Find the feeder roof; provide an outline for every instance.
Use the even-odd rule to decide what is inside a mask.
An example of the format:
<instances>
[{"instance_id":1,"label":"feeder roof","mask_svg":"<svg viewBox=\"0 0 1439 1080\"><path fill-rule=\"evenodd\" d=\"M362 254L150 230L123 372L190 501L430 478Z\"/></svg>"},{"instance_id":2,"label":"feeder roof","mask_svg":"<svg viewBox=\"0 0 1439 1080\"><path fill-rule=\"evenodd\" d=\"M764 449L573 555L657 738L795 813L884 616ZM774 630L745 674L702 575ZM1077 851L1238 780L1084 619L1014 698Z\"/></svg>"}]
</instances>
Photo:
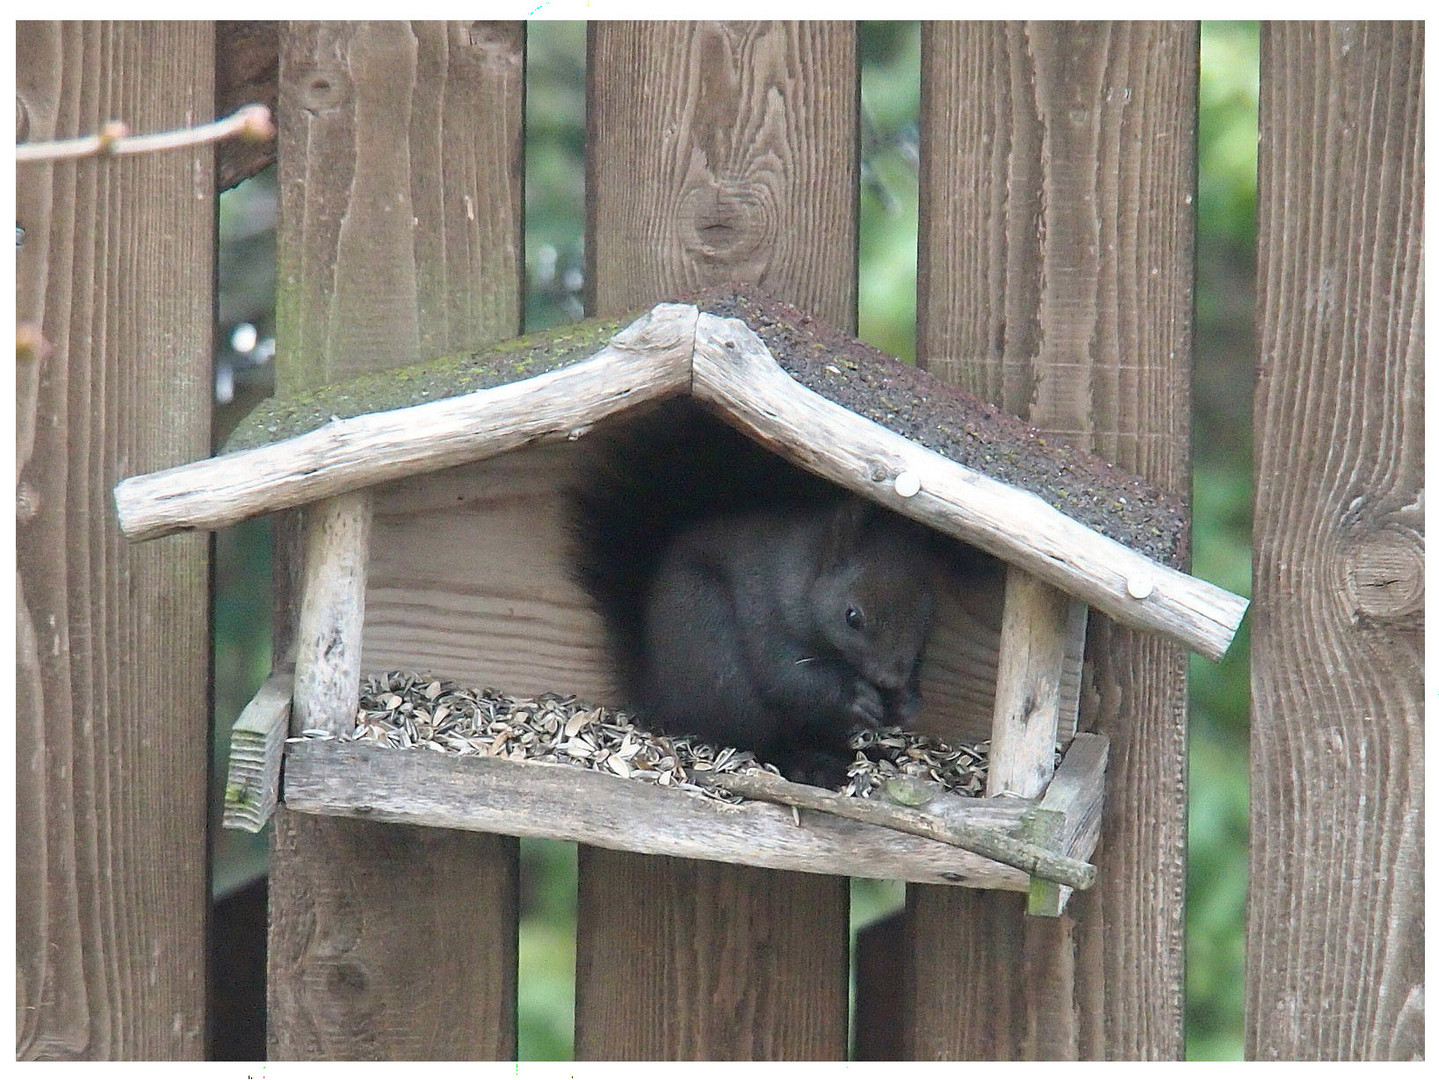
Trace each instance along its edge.
<instances>
[{"instance_id":1,"label":"feeder roof","mask_svg":"<svg viewBox=\"0 0 1439 1080\"><path fill-rule=\"evenodd\" d=\"M114 495L121 528L134 540L187 528L214 528L376 484L475 461L536 443L580 438L599 422L644 404L688 393L751 437L813 472L1004 559L1134 627L1162 632L1214 659L1224 654L1248 602L1180 572L1187 556L1187 516L1182 501L1085 451L1046 436L1029 425L747 285L707 290L626 319L592 320L422 365L337 383L257 408L216 458L120 482Z\"/></svg>"}]
</instances>

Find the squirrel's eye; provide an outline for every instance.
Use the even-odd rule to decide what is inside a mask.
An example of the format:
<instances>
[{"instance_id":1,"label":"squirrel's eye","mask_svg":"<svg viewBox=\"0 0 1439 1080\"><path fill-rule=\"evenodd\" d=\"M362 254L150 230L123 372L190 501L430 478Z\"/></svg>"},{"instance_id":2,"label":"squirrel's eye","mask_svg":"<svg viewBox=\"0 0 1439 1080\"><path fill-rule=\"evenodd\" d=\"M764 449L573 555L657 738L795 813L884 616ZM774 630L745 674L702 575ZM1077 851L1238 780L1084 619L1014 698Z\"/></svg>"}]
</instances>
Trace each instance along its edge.
<instances>
[{"instance_id":1,"label":"squirrel's eye","mask_svg":"<svg viewBox=\"0 0 1439 1080\"><path fill-rule=\"evenodd\" d=\"M848 607L845 618L848 626L852 629L859 630L864 628L865 624L865 618L863 612L859 608L853 607Z\"/></svg>"}]
</instances>

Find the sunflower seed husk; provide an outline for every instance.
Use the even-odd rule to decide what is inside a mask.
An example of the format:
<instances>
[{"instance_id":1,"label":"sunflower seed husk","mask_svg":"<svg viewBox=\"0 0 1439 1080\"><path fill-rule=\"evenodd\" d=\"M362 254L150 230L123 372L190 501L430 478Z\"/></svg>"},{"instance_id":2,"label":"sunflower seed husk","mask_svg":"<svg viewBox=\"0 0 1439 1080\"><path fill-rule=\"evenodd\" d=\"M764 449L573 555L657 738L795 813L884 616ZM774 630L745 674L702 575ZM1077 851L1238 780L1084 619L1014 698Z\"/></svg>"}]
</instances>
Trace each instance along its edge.
<instances>
[{"instance_id":1,"label":"sunflower seed husk","mask_svg":"<svg viewBox=\"0 0 1439 1080\"><path fill-rule=\"evenodd\" d=\"M394 748L423 747L448 753L484 755L572 765L688 791L726 802L744 801L737 795L690 782L691 771L715 773L775 769L758 761L752 752L710 745L686 736L661 735L647 731L628 714L555 693L528 698L471 688L432 675L399 671L365 677L362 684L360 706L349 739ZM895 790L915 799L932 790L972 796L983 796L988 756L988 742L948 744L924 734L888 727L855 733L850 742L856 754L841 792L863 798L892 798Z\"/></svg>"}]
</instances>

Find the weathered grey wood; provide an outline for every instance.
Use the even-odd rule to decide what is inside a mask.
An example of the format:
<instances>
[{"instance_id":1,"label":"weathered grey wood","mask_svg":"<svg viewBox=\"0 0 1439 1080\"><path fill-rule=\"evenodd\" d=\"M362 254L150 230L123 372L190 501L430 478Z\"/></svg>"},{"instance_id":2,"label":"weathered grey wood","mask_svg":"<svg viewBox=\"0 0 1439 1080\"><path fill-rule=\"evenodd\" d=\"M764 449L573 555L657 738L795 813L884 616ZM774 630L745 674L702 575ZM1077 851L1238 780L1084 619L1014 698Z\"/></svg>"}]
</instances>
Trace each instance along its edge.
<instances>
[{"instance_id":1,"label":"weathered grey wood","mask_svg":"<svg viewBox=\"0 0 1439 1080\"><path fill-rule=\"evenodd\" d=\"M269 820L278 802L280 774L285 739L288 734L294 679L293 674L281 672L269 676L232 726L222 822L223 827L258 833Z\"/></svg>"},{"instance_id":2,"label":"weathered grey wood","mask_svg":"<svg viewBox=\"0 0 1439 1080\"><path fill-rule=\"evenodd\" d=\"M604 417L646 400L666 396L688 384L696 309L686 305L659 305L650 315L637 320L592 359L529 379L427 404L333 421L321 428L295 438L124 481L114 490L117 512L126 535L138 541L182 529L216 529L259 514L297 506L378 483L479 460L537 442L575 438Z\"/></svg>"},{"instance_id":3,"label":"weathered grey wood","mask_svg":"<svg viewBox=\"0 0 1439 1080\"><path fill-rule=\"evenodd\" d=\"M1037 496L992 479L919 446L799 385L780 368L756 334L740 321L700 313L693 360L693 393L780 453L815 472L920 521L972 543L1090 603L1126 625L1160 633L1215 661L1223 656L1247 608L1247 600L1154 561L1069 518ZM907 496L896 489L902 475L918 479L918 490Z\"/></svg>"},{"instance_id":4,"label":"weathered grey wood","mask_svg":"<svg viewBox=\"0 0 1439 1080\"><path fill-rule=\"evenodd\" d=\"M280 153L282 176L279 221L303 230L304 244L278 246L277 323L294 328L287 361L276 380L281 395L366 372L388 370L515 335L519 328L522 288L524 25L515 21L375 21L288 23L281 34Z\"/></svg>"},{"instance_id":5,"label":"weathered grey wood","mask_svg":"<svg viewBox=\"0 0 1439 1080\"><path fill-rule=\"evenodd\" d=\"M1030 798L1039 797L1054 773L1054 756L1059 734L1060 689L1069 621L1069 597L1022 571L1011 569L1007 575L1005 607L996 682L997 689L986 785L987 795L1012 794Z\"/></svg>"},{"instance_id":6,"label":"weathered grey wood","mask_svg":"<svg viewBox=\"0 0 1439 1080\"><path fill-rule=\"evenodd\" d=\"M267 1027L272 1043L271 1058L341 1061L502 1058L515 1056L513 1021L517 952L511 928L517 919L515 860L503 857L516 841L482 833L300 814L281 807L277 814L271 865L297 868L270 875L271 914Z\"/></svg>"},{"instance_id":7,"label":"weathered grey wood","mask_svg":"<svg viewBox=\"0 0 1439 1080\"><path fill-rule=\"evenodd\" d=\"M832 814L840 817L950 844L1028 873L1075 888L1088 888L1094 882L1094 867L1054 852L1054 842L1030 843L999 830L970 823L968 809L941 818L886 801L857 798L787 780L769 773L756 772L744 774L695 774L695 782L704 787L715 787L754 799ZM1062 828L1063 812L1048 810L1053 815Z\"/></svg>"},{"instance_id":8,"label":"weathered grey wood","mask_svg":"<svg viewBox=\"0 0 1439 1080\"><path fill-rule=\"evenodd\" d=\"M280 226L277 238L277 387L287 393L516 336L520 327L524 33L522 23L289 23L282 28L279 104ZM515 1055L517 845L508 837L313 818L279 808L273 826L267 1028L270 1058L342 1059L511 1058ZM282 615L275 639L281 646L293 637ZM276 581L277 604L285 604L286 566Z\"/></svg>"},{"instance_id":9,"label":"weathered grey wood","mask_svg":"<svg viewBox=\"0 0 1439 1080\"><path fill-rule=\"evenodd\" d=\"M1255 1059L1411 1059L1424 1057L1424 726L1424 390L1425 30L1421 23L1267 23L1261 39L1258 379L1255 406L1255 513L1250 893L1246 962L1246 1053Z\"/></svg>"},{"instance_id":10,"label":"weathered grey wood","mask_svg":"<svg viewBox=\"0 0 1439 1080\"><path fill-rule=\"evenodd\" d=\"M375 513L362 665L365 671L427 670L475 687L492 686L523 696L559 691L616 708L622 705L598 615L573 580L571 542L564 526L565 493L591 449L585 439L522 449L483 462L375 487ZM922 674L923 709L915 727L967 741L985 740L990 732L1003 576L996 566L992 585L941 579L936 620ZM1067 698L1073 708L1078 696L1078 666L1067 672Z\"/></svg>"},{"instance_id":11,"label":"weathered grey wood","mask_svg":"<svg viewBox=\"0 0 1439 1080\"><path fill-rule=\"evenodd\" d=\"M586 280L593 313L623 311L684 289L745 277L841 328L855 328L857 288L858 48L853 23L594 22L589 23ZM576 1054L578 1058L727 1059L836 1059L847 1053L848 889L845 880L683 860L617 854L581 847L576 998Z\"/></svg>"},{"instance_id":12,"label":"weathered grey wood","mask_svg":"<svg viewBox=\"0 0 1439 1080\"><path fill-rule=\"evenodd\" d=\"M125 546L113 520L109 491L125 471L159 469L209 453L212 385L214 217L212 145L127 158L26 166L16 172L16 321L49 344L15 360L15 544L16 708L9 740L15 749L15 1031L17 1059L201 1059L206 1049L207 788L210 709L209 552L203 537L181 537L142 549ZM213 118L214 45L212 22L21 22L14 25L17 139L39 141L92 134L104 123L121 119L137 132L170 130Z\"/></svg>"},{"instance_id":13,"label":"weathered grey wood","mask_svg":"<svg viewBox=\"0 0 1439 1080\"><path fill-rule=\"evenodd\" d=\"M1104 781L1109 759L1110 740L1106 735L1090 732L1079 732L1066 749L1063 759L1039 802L1040 809L1058 811L1066 816L1058 850L1077 858L1087 859L1095 850L1099 841L1105 788Z\"/></svg>"},{"instance_id":14,"label":"weathered grey wood","mask_svg":"<svg viewBox=\"0 0 1439 1080\"><path fill-rule=\"evenodd\" d=\"M1174 492L1188 488L1197 28L1193 24L941 22L923 27L918 362L979 395ZM918 1058L1177 1058L1183 1055L1185 764L1184 655L1171 645L1092 618L1081 725L1110 734L1112 751L1098 883L1057 919L1023 919L1017 897L972 891L911 888L909 932L914 1011L909 1048Z\"/></svg>"},{"instance_id":15,"label":"weathered grey wood","mask_svg":"<svg viewBox=\"0 0 1439 1080\"><path fill-rule=\"evenodd\" d=\"M1066 747L1078 729L1080 689L1083 677L1084 657L1090 606L1079 600L1071 600L1068 609L1065 635L1063 665L1060 684L1060 700L1058 712L1058 741Z\"/></svg>"},{"instance_id":16,"label":"weathered grey wood","mask_svg":"<svg viewBox=\"0 0 1439 1080\"><path fill-rule=\"evenodd\" d=\"M999 556L1099 607L1125 624L1164 633L1213 660L1223 657L1247 606L1246 599L1162 565L1071 519L1037 496L985 476L917 445L803 387L781 369L755 333L741 322L697 312L692 306L660 304L588 361L529 379L451 399L343 420L289 440L126 481L115 490L122 527L136 540L187 527L212 528L359 487L493 456L536 441L576 437L607 414L678 391L692 376L694 393L805 467Z\"/></svg>"},{"instance_id":17,"label":"weathered grey wood","mask_svg":"<svg viewBox=\"0 0 1439 1080\"><path fill-rule=\"evenodd\" d=\"M1057 845L1064 825L1063 814L1035 807L1028 812L1017 831L1018 837L1027 844L1041 849ZM1049 876L1031 876L1027 891L1025 911L1027 915L1057 916L1062 910L1062 893L1065 886Z\"/></svg>"},{"instance_id":18,"label":"weathered grey wood","mask_svg":"<svg viewBox=\"0 0 1439 1080\"><path fill-rule=\"evenodd\" d=\"M338 736L352 729L359 702L362 639L373 499L368 491L351 492L313 504L305 511L305 560L301 582L299 627L297 632L291 733L315 730Z\"/></svg>"},{"instance_id":19,"label":"weathered grey wood","mask_svg":"<svg viewBox=\"0 0 1439 1080\"><path fill-rule=\"evenodd\" d=\"M577 841L613 850L701 859L820 874L844 874L1018 890L1027 888L1028 874L945 842L814 811L802 812L798 827L790 809L758 800L735 805L698 795L570 766L420 750L398 750L338 740L292 739L286 753L285 798L287 808L300 812ZM953 824L955 831L982 829L1002 832L1017 825L1028 801L976 799Z\"/></svg>"},{"instance_id":20,"label":"weathered grey wood","mask_svg":"<svg viewBox=\"0 0 1439 1080\"><path fill-rule=\"evenodd\" d=\"M1077 858L1088 859L1096 849L1100 835L1110 740L1106 736L1087 732L1077 733L1066 749L1063 761L1046 789L1038 805L1041 810L1056 811L1064 815L1057 849ZM1062 885L1050 904L1038 906L1031 901L1027 909L1028 913L1055 916L1064 911L1073 890Z\"/></svg>"}]
</instances>

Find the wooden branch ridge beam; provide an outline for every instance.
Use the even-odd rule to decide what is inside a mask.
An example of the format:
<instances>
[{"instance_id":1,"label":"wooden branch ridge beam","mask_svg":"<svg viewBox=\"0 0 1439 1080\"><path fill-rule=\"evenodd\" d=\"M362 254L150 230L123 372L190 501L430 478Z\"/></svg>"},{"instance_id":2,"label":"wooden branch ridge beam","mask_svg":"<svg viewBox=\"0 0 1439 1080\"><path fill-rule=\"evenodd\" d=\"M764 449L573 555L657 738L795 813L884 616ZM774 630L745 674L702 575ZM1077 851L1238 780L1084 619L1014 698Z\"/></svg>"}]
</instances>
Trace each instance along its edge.
<instances>
[{"instance_id":1,"label":"wooden branch ridge beam","mask_svg":"<svg viewBox=\"0 0 1439 1080\"><path fill-rule=\"evenodd\" d=\"M1223 658L1249 601L1140 554L1060 512L1043 499L943 457L803 387L788 375L746 323L700 312L691 305L661 304L620 332L597 355L554 372L440 401L342 420L287 440L121 481L114 491L118 518L125 536L138 541L185 529L212 529L387 481L480 460L534 443L577 438L603 418L647 401L688 391L794 463L951 536L964 540L1095 606L1122 624L1164 635L1212 660Z\"/></svg>"}]
</instances>

